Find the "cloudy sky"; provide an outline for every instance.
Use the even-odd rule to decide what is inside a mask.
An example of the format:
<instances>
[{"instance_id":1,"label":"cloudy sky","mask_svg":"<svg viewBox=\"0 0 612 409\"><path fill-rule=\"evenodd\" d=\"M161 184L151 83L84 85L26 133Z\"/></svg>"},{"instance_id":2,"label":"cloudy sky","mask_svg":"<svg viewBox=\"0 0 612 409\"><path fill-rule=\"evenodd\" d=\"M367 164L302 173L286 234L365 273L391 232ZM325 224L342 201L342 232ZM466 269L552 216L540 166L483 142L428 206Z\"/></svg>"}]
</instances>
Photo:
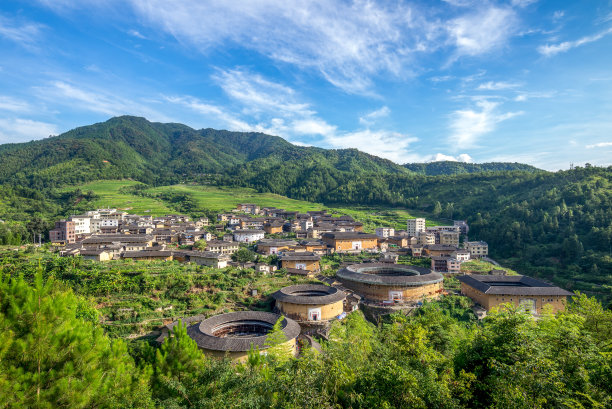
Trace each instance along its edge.
<instances>
[{"instance_id":1,"label":"cloudy sky","mask_svg":"<svg viewBox=\"0 0 612 409\"><path fill-rule=\"evenodd\" d=\"M124 114L143 116L152 121L181 122L196 128L208 127L240 131L254 130L280 136L296 144L336 148L352 147L402 163L439 160L524 162L550 170L569 168L570 163L612 164L612 1L462 0L397 1L185 0L1 0L0 11L0 143L30 141Z\"/></svg>"}]
</instances>

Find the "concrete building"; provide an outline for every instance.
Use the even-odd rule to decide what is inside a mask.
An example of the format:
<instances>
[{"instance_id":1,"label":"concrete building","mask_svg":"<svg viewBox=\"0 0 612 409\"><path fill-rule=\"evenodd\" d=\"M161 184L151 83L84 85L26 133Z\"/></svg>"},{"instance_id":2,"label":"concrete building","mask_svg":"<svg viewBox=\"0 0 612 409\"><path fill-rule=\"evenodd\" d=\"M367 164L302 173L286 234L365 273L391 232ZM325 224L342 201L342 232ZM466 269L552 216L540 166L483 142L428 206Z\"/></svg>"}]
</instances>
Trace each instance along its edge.
<instances>
[{"instance_id":1,"label":"concrete building","mask_svg":"<svg viewBox=\"0 0 612 409\"><path fill-rule=\"evenodd\" d=\"M467 236L469 231L469 226L466 220L456 220L452 222L454 226L459 227L460 231L460 234Z\"/></svg>"},{"instance_id":2,"label":"concrete building","mask_svg":"<svg viewBox=\"0 0 612 409\"><path fill-rule=\"evenodd\" d=\"M73 221L60 220L60 221L55 222L55 228L49 231L49 237L51 242L56 245L63 245L71 243L75 243L76 237L75 230L75 226Z\"/></svg>"},{"instance_id":3,"label":"concrete building","mask_svg":"<svg viewBox=\"0 0 612 409\"><path fill-rule=\"evenodd\" d=\"M459 246L460 236L459 232L447 231L440 231L439 234L439 244L446 245L451 245L457 247Z\"/></svg>"},{"instance_id":4,"label":"concrete building","mask_svg":"<svg viewBox=\"0 0 612 409\"><path fill-rule=\"evenodd\" d=\"M208 251L223 254L228 254L230 255L238 251L239 247L239 242L231 242L215 240L207 241L206 251Z\"/></svg>"},{"instance_id":5,"label":"concrete building","mask_svg":"<svg viewBox=\"0 0 612 409\"><path fill-rule=\"evenodd\" d=\"M395 235L395 230L394 228L386 227L378 227L380 228L376 228L376 236L380 238L387 238Z\"/></svg>"},{"instance_id":6,"label":"concrete building","mask_svg":"<svg viewBox=\"0 0 612 409\"><path fill-rule=\"evenodd\" d=\"M471 298L488 311L501 304L509 303L517 307L522 307L533 314L541 314L546 305L550 305L553 313L564 310L567 304L567 298L573 296L571 292L527 276L464 275L457 277L461 283L461 293Z\"/></svg>"},{"instance_id":7,"label":"concrete building","mask_svg":"<svg viewBox=\"0 0 612 409\"><path fill-rule=\"evenodd\" d=\"M469 251L472 258L479 258L488 256L488 244L483 241L470 241L465 244L466 249Z\"/></svg>"},{"instance_id":8,"label":"concrete building","mask_svg":"<svg viewBox=\"0 0 612 409\"><path fill-rule=\"evenodd\" d=\"M407 222L407 234L411 236L418 236L419 232L424 232L426 229L426 222L425 218L415 218L413 219L408 219Z\"/></svg>"},{"instance_id":9,"label":"concrete building","mask_svg":"<svg viewBox=\"0 0 612 409\"><path fill-rule=\"evenodd\" d=\"M91 217L87 215L74 215L69 218L70 221L74 222L75 230L75 235L92 234L91 227Z\"/></svg>"},{"instance_id":10,"label":"concrete building","mask_svg":"<svg viewBox=\"0 0 612 409\"><path fill-rule=\"evenodd\" d=\"M262 239L266 236L264 230L259 230L246 229L242 230L238 230L234 231L233 235L235 242L243 242L248 243L257 241Z\"/></svg>"}]
</instances>

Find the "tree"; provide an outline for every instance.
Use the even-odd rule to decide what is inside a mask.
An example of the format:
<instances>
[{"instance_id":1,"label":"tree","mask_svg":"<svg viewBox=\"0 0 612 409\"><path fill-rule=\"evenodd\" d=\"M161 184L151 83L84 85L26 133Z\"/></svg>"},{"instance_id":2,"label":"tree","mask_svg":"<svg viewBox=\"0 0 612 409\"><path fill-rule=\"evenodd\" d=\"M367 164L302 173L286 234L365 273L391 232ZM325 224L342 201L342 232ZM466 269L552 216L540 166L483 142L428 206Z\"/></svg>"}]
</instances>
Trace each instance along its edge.
<instances>
[{"instance_id":1,"label":"tree","mask_svg":"<svg viewBox=\"0 0 612 409\"><path fill-rule=\"evenodd\" d=\"M207 245L207 241L203 239L201 239L196 242L194 246L197 250L203 251L206 249Z\"/></svg>"},{"instance_id":2,"label":"tree","mask_svg":"<svg viewBox=\"0 0 612 409\"><path fill-rule=\"evenodd\" d=\"M251 262L255 260L256 256L256 254L250 250L244 247L242 248L241 248L233 254L232 255L232 260L238 262Z\"/></svg>"},{"instance_id":3,"label":"tree","mask_svg":"<svg viewBox=\"0 0 612 409\"><path fill-rule=\"evenodd\" d=\"M107 407L132 407L139 405L146 407L152 406L146 375L137 369L128 354L124 343L120 340L110 341L94 323L76 317L80 300L69 291L60 290L53 280L44 281L39 270L31 287L21 277L15 278L0 276L0 334L10 334L11 340L0 347L0 407L34 407L45 408L69 406L75 408L102 406Z\"/></svg>"}]
</instances>

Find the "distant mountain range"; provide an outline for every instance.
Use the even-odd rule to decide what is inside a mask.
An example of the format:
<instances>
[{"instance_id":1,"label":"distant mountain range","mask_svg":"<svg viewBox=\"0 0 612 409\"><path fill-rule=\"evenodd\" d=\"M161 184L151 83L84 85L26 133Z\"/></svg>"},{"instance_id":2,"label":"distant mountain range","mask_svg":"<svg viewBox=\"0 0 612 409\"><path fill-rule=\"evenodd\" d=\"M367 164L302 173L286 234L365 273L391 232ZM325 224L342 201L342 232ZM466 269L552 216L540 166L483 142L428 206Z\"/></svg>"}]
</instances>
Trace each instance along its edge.
<instances>
[{"instance_id":1,"label":"distant mountain range","mask_svg":"<svg viewBox=\"0 0 612 409\"><path fill-rule=\"evenodd\" d=\"M139 117L124 116L113 118L105 122L77 128L61 135L26 143L0 145L0 183L45 187L50 187L101 179L133 178L147 183L160 184L189 180L196 180L215 175L242 177L249 173L253 180L274 179L279 175L298 178L303 172L328 174L347 173L353 175L373 174L406 175L415 173L425 175L443 175L492 171L538 171L533 166L515 163L472 164L453 162L441 162L399 165L390 161L353 149L334 150L293 145L280 137L250 132L234 132L209 129L195 130L185 125L172 123L155 123Z\"/></svg>"}]
</instances>

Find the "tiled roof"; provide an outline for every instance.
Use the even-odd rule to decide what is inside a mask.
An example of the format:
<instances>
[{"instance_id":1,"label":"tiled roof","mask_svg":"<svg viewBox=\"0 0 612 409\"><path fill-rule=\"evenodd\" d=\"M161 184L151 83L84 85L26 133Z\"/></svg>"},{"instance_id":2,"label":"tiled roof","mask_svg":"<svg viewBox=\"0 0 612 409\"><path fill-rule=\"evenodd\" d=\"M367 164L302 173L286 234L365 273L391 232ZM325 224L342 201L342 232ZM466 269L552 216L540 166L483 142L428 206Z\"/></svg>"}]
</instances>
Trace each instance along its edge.
<instances>
[{"instance_id":1,"label":"tiled roof","mask_svg":"<svg viewBox=\"0 0 612 409\"><path fill-rule=\"evenodd\" d=\"M338 240L361 239L377 239L377 236L373 234L354 232L331 232L327 233L323 233L322 237L330 238Z\"/></svg>"},{"instance_id":2,"label":"tiled roof","mask_svg":"<svg viewBox=\"0 0 612 409\"><path fill-rule=\"evenodd\" d=\"M248 324L265 326L271 328L281 316L279 315L267 312L255 311L243 311L217 315L205 320L198 324L188 327L187 331L190 337L195 340L199 347L205 349L218 351L243 352L249 351L252 346L261 350L266 348L265 343L267 336L239 337L219 337L212 334L218 329L226 325L248 325ZM299 335L301 330L299 324L285 316L282 323L282 329L288 341L294 339Z\"/></svg>"},{"instance_id":3,"label":"tiled roof","mask_svg":"<svg viewBox=\"0 0 612 409\"><path fill-rule=\"evenodd\" d=\"M442 281L443 277L439 273L433 272L427 268L408 265L383 263L366 263L350 265L339 270L336 275L342 280L351 281L384 286L418 286L437 283Z\"/></svg>"},{"instance_id":4,"label":"tiled roof","mask_svg":"<svg viewBox=\"0 0 612 409\"><path fill-rule=\"evenodd\" d=\"M485 294L500 295L514 295L537 296L542 295L571 296L575 294L558 287L544 282L531 277L518 275L516 276L504 276L482 275L471 274L457 277L460 281L472 287Z\"/></svg>"},{"instance_id":5,"label":"tiled roof","mask_svg":"<svg viewBox=\"0 0 612 409\"><path fill-rule=\"evenodd\" d=\"M274 293L272 297L278 301L296 304L321 305L334 303L346 299L346 294L334 287L324 285L312 284L305 284L303 285L296 285L285 287Z\"/></svg>"}]
</instances>

